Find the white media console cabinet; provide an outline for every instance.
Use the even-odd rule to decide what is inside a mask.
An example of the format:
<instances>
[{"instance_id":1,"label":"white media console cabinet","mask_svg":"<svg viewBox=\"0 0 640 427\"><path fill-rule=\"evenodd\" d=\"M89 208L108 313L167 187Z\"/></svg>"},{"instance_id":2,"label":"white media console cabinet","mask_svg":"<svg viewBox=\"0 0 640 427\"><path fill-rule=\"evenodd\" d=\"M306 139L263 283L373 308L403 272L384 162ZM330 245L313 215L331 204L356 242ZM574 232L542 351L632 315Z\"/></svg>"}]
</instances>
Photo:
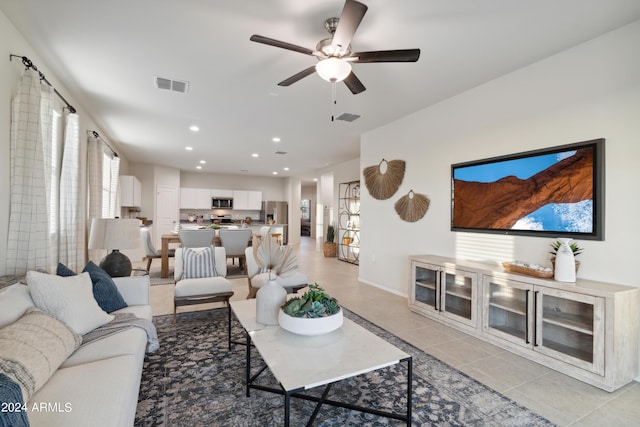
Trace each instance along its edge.
<instances>
[{"instance_id":1,"label":"white media console cabinet","mask_svg":"<svg viewBox=\"0 0 640 427\"><path fill-rule=\"evenodd\" d=\"M640 288L579 279L575 283L566 283L503 271L500 266L429 255L409 256L410 266L409 306L411 310L607 391L613 391L632 381L637 374L639 358L639 330Z\"/></svg>"}]
</instances>

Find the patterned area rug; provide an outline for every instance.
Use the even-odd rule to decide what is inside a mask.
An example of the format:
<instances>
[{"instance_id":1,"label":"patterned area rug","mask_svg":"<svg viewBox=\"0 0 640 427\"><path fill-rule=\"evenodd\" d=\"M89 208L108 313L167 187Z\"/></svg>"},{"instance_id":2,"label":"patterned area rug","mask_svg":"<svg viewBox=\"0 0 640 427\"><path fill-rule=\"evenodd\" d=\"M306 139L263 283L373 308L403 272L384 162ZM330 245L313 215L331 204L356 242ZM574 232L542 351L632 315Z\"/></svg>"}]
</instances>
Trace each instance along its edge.
<instances>
[{"instance_id":1,"label":"patterned area rug","mask_svg":"<svg viewBox=\"0 0 640 427\"><path fill-rule=\"evenodd\" d=\"M209 311L179 315L177 324L173 323L171 315L153 318L158 330L161 347L156 353L148 354L144 366L135 426L282 426L284 415L283 396L252 389L249 399L245 394L244 378L246 353L244 346L234 345L228 350L226 334L226 308ZM464 374L345 309L345 316L413 356L414 377L413 388L413 426L553 426L550 422ZM401 413L405 412L406 392L406 363L397 365L336 383L331 390L329 398ZM378 426L403 425L397 421L325 405L321 409L314 426ZM291 408L291 426L305 425L316 406L310 402L293 398ZM244 333L239 323L234 318L232 332L235 340L244 340ZM263 384L276 385L275 380L267 370L260 379ZM256 369L263 364L257 351L253 351L252 367ZM320 387L310 391L319 396L324 388Z\"/></svg>"}]
</instances>

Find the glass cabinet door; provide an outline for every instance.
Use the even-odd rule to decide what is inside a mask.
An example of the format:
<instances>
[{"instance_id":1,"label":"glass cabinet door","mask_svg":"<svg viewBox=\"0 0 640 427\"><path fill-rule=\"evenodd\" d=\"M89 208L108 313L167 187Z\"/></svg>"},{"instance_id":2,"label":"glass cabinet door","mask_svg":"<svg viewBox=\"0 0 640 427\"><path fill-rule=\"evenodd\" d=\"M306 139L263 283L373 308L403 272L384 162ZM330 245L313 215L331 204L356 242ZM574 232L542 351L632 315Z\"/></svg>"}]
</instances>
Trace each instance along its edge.
<instances>
[{"instance_id":1,"label":"glass cabinet door","mask_svg":"<svg viewBox=\"0 0 640 427\"><path fill-rule=\"evenodd\" d=\"M414 303L424 310L436 312L439 309L437 304L439 295L439 277L440 272L437 267L433 267L423 264L412 263L413 286L411 298L412 298L412 303Z\"/></svg>"},{"instance_id":2,"label":"glass cabinet door","mask_svg":"<svg viewBox=\"0 0 640 427\"><path fill-rule=\"evenodd\" d=\"M483 324L483 329L487 332L517 344L532 347L533 311L532 285L515 281L491 277L485 277L483 285L483 305L484 309Z\"/></svg>"},{"instance_id":3,"label":"glass cabinet door","mask_svg":"<svg viewBox=\"0 0 640 427\"><path fill-rule=\"evenodd\" d=\"M476 309L477 305L475 302L477 274L456 269L444 269L441 274L440 297L441 300L440 309L443 315L458 321L474 326L477 324Z\"/></svg>"},{"instance_id":4,"label":"glass cabinet door","mask_svg":"<svg viewBox=\"0 0 640 427\"><path fill-rule=\"evenodd\" d=\"M535 350L574 365L604 376L604 299L586 295L566 292L555 289L540 287L536 287L536 331Z\"/></svg>"}]
</instances>

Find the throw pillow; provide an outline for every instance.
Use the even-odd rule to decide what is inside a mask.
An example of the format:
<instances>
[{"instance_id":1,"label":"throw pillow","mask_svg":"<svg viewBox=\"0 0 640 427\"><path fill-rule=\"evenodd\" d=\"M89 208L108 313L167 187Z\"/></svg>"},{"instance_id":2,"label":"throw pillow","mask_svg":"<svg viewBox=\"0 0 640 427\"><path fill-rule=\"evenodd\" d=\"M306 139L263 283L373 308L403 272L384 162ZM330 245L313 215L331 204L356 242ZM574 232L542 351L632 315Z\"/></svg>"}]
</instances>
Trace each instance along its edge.
<instances>
[{"instance_id":1,"label":"throw pillow","mask_svg":"<svg viewBox=\"0 0 640 427\"><path fill-rule=\"evenodd\" d=\"M114 282L107 272L95 264L90 260L83 270L83 272L89 272L93 286L93 295L99 305L105 312L109 313L127 307L127 305Z\"/></svg>"},{"instance_id":2,"label":"throw pillow","mask_svg":"<svg viewBox=\"0 0 640 427\"><path fill-rule=\"evenodd\" d=\"M89 272L92 281L94 297L101 308L108 313L124 308L128 306L119 291L117 287L108 273L91 261L83 268L83 272ZM58 276L67 277L76 275L76 273L61 263L59 263L56 272Z\"/></svg>"},{"instance_id":3,"label":"throw pillow","mask_svg":"<svg viewBox=\"0 0 640 427\"><path fill-rule=\"evenodd\" d=\"M80 346L82 338L65 324L46 313L36 308L30 308L20 319L0 330L0 372L3 373L20 386L24 402L28 402L33 395L43 386L65 360Z\"/></svg>"},{"instance_id":4,"label":"throw pillow","mask_svg":"<svg viewBox=\"0 0 640 427\"><path fill-rule=\"evenodd\" d=\"M27 281L30 292L35 305L65 323L78 334L82 335L112 320L114 316L108 314L101 309L93 296L91 279L88 273L83 273L77 276L63 277L32 271L28 271L27 276Z\"/></svg>"},{"instance_id":5,"label":"throw pillow","mask_svg":"<svg viewBox=\"0 0 640 427\"><path fill-rule=\"evenodd\" d=\"M209 246L202 248L183 248L183 272L182 279L201 278L218 276L215 267L215 255L213 246Z\"/></svg>"},{"instance_id":6,"label":"throw pillow","mask_svg":"<svg viewBox=\"0 0 640 427\"><path fill-rule=\"evenodd\" d=\"M9 377L2 373L0 373L0 403L8 406L2 408L2 412L0 412L0 427L29 427L29 424L23 396L19 385Z\"/></svg>"}]
</instances>

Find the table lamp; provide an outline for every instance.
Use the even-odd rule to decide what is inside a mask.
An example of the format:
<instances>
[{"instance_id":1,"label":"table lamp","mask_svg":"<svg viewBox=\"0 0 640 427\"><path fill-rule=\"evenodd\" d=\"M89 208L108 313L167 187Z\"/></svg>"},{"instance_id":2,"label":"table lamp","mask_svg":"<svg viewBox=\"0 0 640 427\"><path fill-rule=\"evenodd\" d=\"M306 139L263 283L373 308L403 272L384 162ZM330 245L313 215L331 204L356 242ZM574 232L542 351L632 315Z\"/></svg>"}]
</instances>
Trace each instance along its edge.
<instances>
[{"instance_id":1,"label":"table lamp","mask_svg":"<svg viewBox=\"0 0 640 427\"><path fill-rule=\"evenodd\" d=\"M91 225L88 248L91 249L102 249L111 250L113 251L103 258L99 265L104 270L112 277L123 277L131 275L132 267L130 259L119 251L122 249L132 249L141 247L140 230L140 219L94 218Z\"/></svg>"}]
</instances>

